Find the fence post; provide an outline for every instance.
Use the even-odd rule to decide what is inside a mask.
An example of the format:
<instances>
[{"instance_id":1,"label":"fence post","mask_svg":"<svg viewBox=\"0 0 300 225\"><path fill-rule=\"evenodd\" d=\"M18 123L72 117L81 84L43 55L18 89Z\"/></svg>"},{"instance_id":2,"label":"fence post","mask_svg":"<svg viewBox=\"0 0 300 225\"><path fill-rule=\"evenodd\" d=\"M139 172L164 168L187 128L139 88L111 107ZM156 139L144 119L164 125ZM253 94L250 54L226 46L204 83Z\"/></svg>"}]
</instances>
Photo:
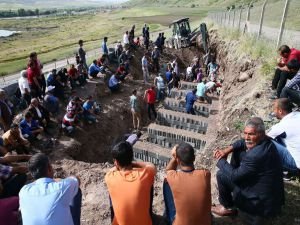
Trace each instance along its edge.
<instances>
[{"instance_id":1,"label":"fence post","mask_svg":"<svg viewBox=\"0 0 300 225\"><path fill-rule=\"evenodd\" d=\"M235 10L233 10L233 19L232 26L234 29L235 16Z\"/></svg>"},{"instance_id":2,"label":"fence post","mask_svg":"<svg viewBox=\"0 0 300 225\"><path fill-rule=\"evenodd\" d=\"M238 26L238 30L240 30L241 19L243 8L243 4L242 7L240 9L239 17Z\"/></svg>"},{"instance_id":3,"label":"fence post","mask_svg":"<svg viewBox=\"0 0 300 225\"><path fill-rule=\"evenodd\" d=\"M249 5L248 8L247 15L244 27L244 29L243 33L245 33L247 31L248 33L249 29L249 25L250 15L250 10L253 3L253 0L252 0Z\"/></svg>"},{"instance_id":4,"label":"fence post","mask_svg":"<svg viewBox=\"0 0 300 225\"><path fill-rule=\"evenodd\" d=\"M259 29L257 39L259 39L261 35L262 31L262 27L264 16L266 4L267 4L268 0L265 0L264 5L263 3L262 9L260 21Z\"/></svg>"},{"instance_id":5,"label":"fence post","mask_svg":"<svg viewBox=\"0 0 300 225\"><path fill-rule=\"evenodd\" d=\"M286 16L288 11L288 7L290 2L290 0L286 0L284 9L281 22L280 31L277 42L277 49L281 43L283 32L285 24Z\"/></svg>"}]
</instances>

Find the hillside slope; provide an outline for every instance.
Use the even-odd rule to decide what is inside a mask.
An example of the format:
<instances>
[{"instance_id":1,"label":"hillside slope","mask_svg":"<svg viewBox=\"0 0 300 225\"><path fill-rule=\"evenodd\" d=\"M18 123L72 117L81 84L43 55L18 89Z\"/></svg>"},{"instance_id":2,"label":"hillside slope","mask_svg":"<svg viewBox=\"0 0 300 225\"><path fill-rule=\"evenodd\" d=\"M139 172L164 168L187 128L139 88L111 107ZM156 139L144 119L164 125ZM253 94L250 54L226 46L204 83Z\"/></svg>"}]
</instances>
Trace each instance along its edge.
<instances>
[{"instance_id":1,"label":"hillside slope","mask_svg":"<svg viewBox=\"0 0 300 225\"><path fill-rule=\"evenodd\" d=\"M144 6L153 5L170 5L188 7L192 5L193 4L197 7L212 7L216 8L234 5L238 6L243 4L247 4L251 2L251 0L132 0L128 2L128 4L135 5L146 5ZM263 0L254 0L254 2L259 3L263 2ZM269 0L269 2L276 2L281 0Z\"/></svg>"}]
</instances>

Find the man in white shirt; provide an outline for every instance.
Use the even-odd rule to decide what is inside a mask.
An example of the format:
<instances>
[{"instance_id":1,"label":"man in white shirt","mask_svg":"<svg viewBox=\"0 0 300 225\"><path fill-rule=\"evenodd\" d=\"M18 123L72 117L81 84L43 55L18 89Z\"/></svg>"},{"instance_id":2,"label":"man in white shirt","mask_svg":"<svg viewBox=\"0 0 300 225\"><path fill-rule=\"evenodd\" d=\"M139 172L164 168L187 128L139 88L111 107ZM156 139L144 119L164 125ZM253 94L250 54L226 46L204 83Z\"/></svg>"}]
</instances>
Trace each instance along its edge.
<instances>
[{"instance_id":1,"label":"man in white shirt","mask_svg":"<svg viewBox=\"0 0 300 225\"><path fill-rule=\"evenodd\" d=\"M165 95L165 82L163 78L161 73L160 72L156 78L155 76L154 83L156 86L158 90L157 93L157 100L159 101L164 99Z\"/></svg>"},{"instance_id":2,"label":"man in white shirt","mask_svg":"<svg viewBox=\"0 0 300 225\"><path fill-rule=\"evenodd\" d=\"M271 127L267 134L270 137L275 139L283 145L279 144L274 141L279 154L282 160L283 165L283 169L289 172L294 173L298 173L300 166L300 127L299 129L300 121L300 112L293 112L292 110L293 106L290 100L286 98L281 98L274 101L274 112L276 116L280 121L279 123Z\"/></svg>"},{"instance_id":3,"label":"man in white shirt","mask_svg":"<svg viewBox=\"0 0 300 225\"><path fill-rule=\"evenodd\" d=\"M123 36L123 43L124 47L127 45L129 45L129 39L128 32L127 30Z\"/></svg>"},{"instance_id":4,"label":"man in white shirt","mask_svg":"<svg viewBox=\"0 0 300 225\"><path fill-rule=\"evenodd\" d=\"M27 105L31 104L30 103L31 97L30 93L30 89L27 77L27 72L26 70L22 70L20 74L21 76L18 81L19 88L23 99L26 101Z\"/></svg>"},{"instance_id":5,"label":"man in white shirt","mask_svg":"<svg viewBox=\"0 0 300 225\"><path fill-rule=\"evenodd\" d=\"M143 57L142 60L142 67L144 82L146 84L148 84L149 73L148 66L148 57L146 52L145 52Z\"/></svg>"}]
</instances>

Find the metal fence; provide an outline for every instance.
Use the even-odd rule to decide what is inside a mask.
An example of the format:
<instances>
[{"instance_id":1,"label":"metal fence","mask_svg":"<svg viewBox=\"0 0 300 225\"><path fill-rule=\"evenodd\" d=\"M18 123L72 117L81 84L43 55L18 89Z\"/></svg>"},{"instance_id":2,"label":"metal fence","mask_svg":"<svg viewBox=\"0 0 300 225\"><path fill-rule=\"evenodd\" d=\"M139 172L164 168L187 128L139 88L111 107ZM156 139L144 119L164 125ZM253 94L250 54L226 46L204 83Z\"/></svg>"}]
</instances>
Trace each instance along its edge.
<instances>
[{"instance_id":1,"label":"metal fence","mask_svg":"<svg viewBox=\"0 0 300 225\"><path fill-rule=\"evenodd\" d=\"M282 44L286 44L292 47L300 47L300 0L280 0L275 2L270 0L265 0L262 4L254 3L254 1L247 5L233 6L227 7L228 10L212 12L209 13L209 18L223 27L236 29L244 33L250 33L254 35L258 38L265 38L273 42L276 47L280 46Z\"/></svg>"}]
</instances>

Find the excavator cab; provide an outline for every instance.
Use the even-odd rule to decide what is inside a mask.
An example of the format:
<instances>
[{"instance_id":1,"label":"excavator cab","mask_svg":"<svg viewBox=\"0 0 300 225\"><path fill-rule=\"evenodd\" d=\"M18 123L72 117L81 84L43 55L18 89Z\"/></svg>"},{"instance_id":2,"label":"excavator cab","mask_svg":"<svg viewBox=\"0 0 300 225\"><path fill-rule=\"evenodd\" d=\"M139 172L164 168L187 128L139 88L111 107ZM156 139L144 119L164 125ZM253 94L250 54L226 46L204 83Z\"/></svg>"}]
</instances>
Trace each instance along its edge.
<instances>
[{"instance_id":1,"label":"excavator cab","mask_svg":"<svg viewBox=\"0 0 300 225\"><path fill-rule=\"evenodd\" d=\"M168 43L169 47L178 49L182 47L186 47L190 46L190 38L191 30L189 22L189 18L183 18L172 22L169 27L172 29L172 36L168 41Z\"/></svg>"}]
</instances>

